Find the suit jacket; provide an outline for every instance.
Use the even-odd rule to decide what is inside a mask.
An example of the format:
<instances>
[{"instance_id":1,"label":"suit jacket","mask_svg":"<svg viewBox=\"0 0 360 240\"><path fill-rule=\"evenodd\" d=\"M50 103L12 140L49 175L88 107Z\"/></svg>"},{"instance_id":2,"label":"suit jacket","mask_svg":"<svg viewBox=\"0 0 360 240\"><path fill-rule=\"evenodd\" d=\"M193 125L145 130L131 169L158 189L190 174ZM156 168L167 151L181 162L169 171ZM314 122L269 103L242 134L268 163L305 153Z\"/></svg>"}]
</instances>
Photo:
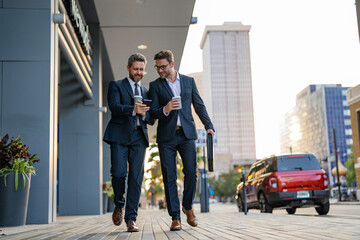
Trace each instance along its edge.
<instances>
[{"instance_id":1,"label":"suit jacket","mask_svg":"<svg viewBox=\"0 0 360 240\"><path fill-rule=\"evenodd\" d=\"M167 117L163 112L163 108L174 96L166 80L159 78L150 83L149 96L152 100L150 111L151 118L159 119L157 130L157 142L165 142L170 140L175 136L177 120L179 114L185 137L188 139L197 139L197 134L195 125L191 110L191 104L193 104L195 111L204 125L206 130L209 129L214 129L213 125L209 117L205 106L200 96L193 78L180 74L179 73L180 78L182 110L172 110Z\"/></svg>"},{"instance_id":2,"label":"suit jacket","mask_svg":"<svg viewBox=\"0 0 360 240\"><path fill-rule=\"evenodd\" d=\"M125 144L131 142L131 136L133 132L136 125L136 119L133 115L134 105L134 94L131 86L127 78L123 79L124 80L111 81L108 91L108 102L109 108L111 112L111 118L106 128L103 140L108 143L114 143ZM139 116L140 123L148 145L149 143L147 128L147 124L154 124L154 120L151 119L148 111L144 121L142 120L142 116ZM144 100L148 98L148 92L145 87L141 86L141 94Z\"/></svg>"}]
</instances>

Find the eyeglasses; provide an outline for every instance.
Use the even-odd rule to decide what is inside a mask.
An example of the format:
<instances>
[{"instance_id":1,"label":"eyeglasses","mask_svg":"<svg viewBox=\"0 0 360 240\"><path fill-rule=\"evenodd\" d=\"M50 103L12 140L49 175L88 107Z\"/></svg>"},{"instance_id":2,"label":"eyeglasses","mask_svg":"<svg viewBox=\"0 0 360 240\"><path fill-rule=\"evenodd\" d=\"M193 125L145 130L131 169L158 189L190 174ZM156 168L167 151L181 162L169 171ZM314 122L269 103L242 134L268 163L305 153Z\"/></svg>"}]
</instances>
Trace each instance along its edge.
<instances>
[{"instance_id":1,"label":"eyeglasses","mask_svg":"<svg viewBox=\"0 0 360 240\"><path fill-rule=\"evenodd\" d=\"M155 65L154 68L157 70L162 69L160 70L164 70L170 63L168 63L168 64L160 66Z\"/></svg>"}]
</instances>

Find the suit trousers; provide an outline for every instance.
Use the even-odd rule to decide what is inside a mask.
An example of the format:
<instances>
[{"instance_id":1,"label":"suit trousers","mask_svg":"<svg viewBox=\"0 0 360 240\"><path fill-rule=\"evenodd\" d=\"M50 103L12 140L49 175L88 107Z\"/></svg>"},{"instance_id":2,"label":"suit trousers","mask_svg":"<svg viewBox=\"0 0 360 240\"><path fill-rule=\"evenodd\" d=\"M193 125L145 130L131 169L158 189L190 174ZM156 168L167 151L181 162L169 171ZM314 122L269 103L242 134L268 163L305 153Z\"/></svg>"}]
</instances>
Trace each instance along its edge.
<instances>
[{"instance_id":1,"label":"suit trousers","mask_svg":"<svg viewBox=\"0 0 360 240\"><path fill-rule=\"evenodd\" d=\"M141 130L134 130L131 139L131 141L127 144L110 143L111 153L111 169L112 183L114 191L114 202L117 208L124 208L125 200L126 200L125 215L125 222L131 220L136 221L141 190L144 173L144 159L147 146L144 134ZM126 178L127 180L127 190L126 187ZM126 198L125 197L125 191L126 193Z\"/></svg>"},{"instance_id":2,"label":"suit trousers","mask_svg":"<svg viewBox=\"0 0 360 240\"><path fill-rule=\"evenodd\" d=\"M169 215L172 217L172 220L180 220L180 206L177 187L177 165L176 161L177 151L179 152L183 163L184 183L183 200L182 205L186 210L192 209L193 201L195 196L197 180L197 171L196 152L195 141L187 139L184 134L183 130L176 130L175 138L167 142L158 143L161 164L167 205Z\"/></svg>"}]
</instances>

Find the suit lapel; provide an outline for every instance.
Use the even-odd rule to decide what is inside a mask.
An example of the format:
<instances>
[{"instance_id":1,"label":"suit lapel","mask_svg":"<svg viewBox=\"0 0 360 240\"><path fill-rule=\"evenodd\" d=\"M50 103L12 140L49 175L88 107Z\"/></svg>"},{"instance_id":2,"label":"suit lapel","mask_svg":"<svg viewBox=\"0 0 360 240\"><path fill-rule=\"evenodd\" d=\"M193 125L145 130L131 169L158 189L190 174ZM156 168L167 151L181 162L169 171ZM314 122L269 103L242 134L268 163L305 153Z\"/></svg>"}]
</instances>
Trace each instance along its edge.
<instances>
[{"instance_id":1,"label":"suit lapel","mask_svg":"<svg viewBox=\"0 0 360 240\"><path fill-rule=\"evenodd\" d=\"M167 79L161 79L161 82L167 91L170 95L172 97L174 97L174 95L172 91L169 86L169 85L166 80Z\"/></svg>"},{"instance_id":2,"label":"suit lapel","mask_svg":"<svg viewBox=\"0 0 360 240\"><path fill-rule=\"evenodd\" d=\"M146 92L145 87L141 85L140 89L140 93L143 98L144 98L148 97L143 94Z\"/></svg>"},{"instance_id":3,"label":"suit lapel","mask_svg":"<svg viewBox=\"0 0 360 240\"><path fill-rule=\"evenodd\" d=\"M183 90L185 86L183 85L185 85L184 81L184 77L183 79L182 75L179 74L180 82L180 86L181 90L180 95L182 99L183 97L183 93L184 91Z\"/></svg>"},{"instance_id":4,"label":"suit lapel","mask_svg":"<svg viewBox=\"0 0 360 240\"><path fill-rule=\"evenodd\" d=\"M134 92L133 94L132 88L127 78L126 77L123 81L123 85L124 87L133 99L134 96Z\"/></svg>"}]
</instances>

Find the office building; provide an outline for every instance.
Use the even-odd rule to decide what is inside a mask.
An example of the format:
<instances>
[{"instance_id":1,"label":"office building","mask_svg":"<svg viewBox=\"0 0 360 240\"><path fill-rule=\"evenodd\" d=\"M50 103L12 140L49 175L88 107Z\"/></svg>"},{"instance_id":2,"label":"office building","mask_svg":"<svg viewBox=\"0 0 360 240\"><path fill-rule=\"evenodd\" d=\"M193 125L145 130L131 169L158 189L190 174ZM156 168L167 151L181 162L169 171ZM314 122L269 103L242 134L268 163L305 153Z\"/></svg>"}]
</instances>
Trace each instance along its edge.
<instances>
[{"instance_id":1,"label":"office building","mask_svg":"<svg viewBox=\"0 0 360 240\"><path fill-rule=\"evenodd\" d=\"M335 165L334 157L330 158L334 153L334 146L333 129L335 129L336 143L337 147L338 157L344 166L347 159L347 154L351 153L351 148L353 143L351 126L350 121L350 112L346 97L347 87L342 87L341 84L329 84L327 85L310 85L299 93L296 98L296 106L284 117L280 134L281 153L313 153L318 159L323 167L329 174L329 168L333 169Z\"/></svg>"},{"instance_id":2,"label":"office building","mask_svg":"<svg viewBox=\"0 0 360 240\"><path fill-rule=\"evenodd\" d=\"M27 223L47 223L55 221L57 215L93 215L102 213L102 183L110 180L110 147L102 141L104 130L110 118L110 113L107 109L107 91L110 80L125 78L128 74L126 67L129 56L137 52L144 54L148 60L147 73L142 83L147 87L149 82L159 77L154 68L153 56L162 49L171 49L175 56L175 68L179 68L189 25L197 21L192 16L195 0L179 1L157 0L156 2L144 0L106 0L76 0L24 1L0 0L0 133L2 137L7 133L12 137L20 136L23 142L30 147L30 152L38 154L41 161L34 166L38 174L32 177L27 218Z\"/></svg>"},{"instance_id":3,"label":"office building","mask_svg":"<svg viewBox=\"0 0 360 240\"><path fill-rule=\"evenodd\" d=\"M241 22L232 22L216 26L206 26L203 35L200 46L203 51L203 62L202 91L204 96L204 100L215 127L217 134L217 145L214 150L216 160L215 165L216 169L220 169L226 171L237 165L251 165L256 159L254 124L253 103L251 71L250 52L250 44L249 33L251 26L242 24Z\"/></svg>"},{"instance_id":4,"label":"office building","mask_svg":"<svg viewBox=\"0 0 360 240\"><path fill-rule=\"evenodd\" d=\"M353 152L355 168L356 177L357 189L357 199L360 199L360 85L358 85L354 87L349 89L347 93L347 99L349 106L352 131L353 147Z\"/></svg>"}]
</instances>

